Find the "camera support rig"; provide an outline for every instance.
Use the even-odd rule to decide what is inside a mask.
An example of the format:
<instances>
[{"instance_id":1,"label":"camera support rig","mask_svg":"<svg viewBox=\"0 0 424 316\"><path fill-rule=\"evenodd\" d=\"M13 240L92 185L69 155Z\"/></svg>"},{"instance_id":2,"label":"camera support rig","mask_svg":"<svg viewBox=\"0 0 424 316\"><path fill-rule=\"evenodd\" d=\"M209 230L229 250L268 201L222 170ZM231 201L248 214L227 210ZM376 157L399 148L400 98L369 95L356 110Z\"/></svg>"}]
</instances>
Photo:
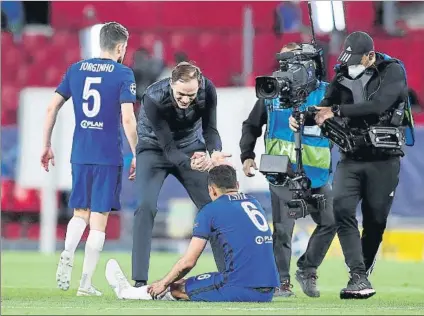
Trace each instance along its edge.
<instances>
[{"instance_id":1,"label":"camera support rig","mask_svg":"<svg viewBox=\"0 0 424 316\"><path fill-rule=\"evenodd\" d=\"M299 125L299 129L294 133L295 141L296 171L293 171L291 162L289 156L277 155L269 155L265 154L261 156L259 171L266 176L271 185L280 186L288 186L289 190L293 192L291 200L287 202L288 211L288 215L295 219L305 217L311 212L322 211L325 207L326 200L324 194L312 194L311 181L306 175L303 165L302 158L302 149L301 134L303 131L303 123L302 114L305 113L300 111L300 106L305 100L299 100L293 108L292 116L295 118Z\"/></svg>"}]
</instances>

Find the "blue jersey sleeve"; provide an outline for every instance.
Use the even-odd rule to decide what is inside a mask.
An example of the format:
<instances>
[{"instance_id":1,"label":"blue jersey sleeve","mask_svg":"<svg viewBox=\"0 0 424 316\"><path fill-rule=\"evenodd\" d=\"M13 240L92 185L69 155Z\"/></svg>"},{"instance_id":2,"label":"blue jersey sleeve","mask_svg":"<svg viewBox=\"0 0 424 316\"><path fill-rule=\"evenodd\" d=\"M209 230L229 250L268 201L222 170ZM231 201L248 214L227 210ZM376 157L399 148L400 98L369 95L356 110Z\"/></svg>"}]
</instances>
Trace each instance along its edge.
<instances>
[{"instance_id":1,"label":"blue jersey sleeve","mask_svg":"<svg viewBox=\"0 0 424 316\"><path fill-rule=\"evenodd\" d=\"M56 92L62 96L65 100L67 100L71 97L70 80L71 67L68 68L68 69L64 75L62 80L58 87L57 86Z\"/></svg>"},{"instance_id":2,"label":"blue jersey sleeve","mask_svg":"<svg viewBox=\"0 0 424 316\"><path fill-rule=\"evenodd\" d=\"M200 210L195 220L194 226L193 229L193 237L203 238L204 239L208 240L210 236L212 229L212 219L210 215L210 212L208 212L208 209L202 208L204 209Z\"/></svg>"},{"instance_id":3,"label":"blue jersey sleeve","mask_svg":"<svg viewBox=\"0 0 424 316\"><path fill-rule=\"evenodd\" d=\"M134 74L132 70L126 67L123 72L123 80L121 84L120 95L120 102L121 104L126 103L135 103L136 101L136 86Z\"/></svg>"}]
</instances>

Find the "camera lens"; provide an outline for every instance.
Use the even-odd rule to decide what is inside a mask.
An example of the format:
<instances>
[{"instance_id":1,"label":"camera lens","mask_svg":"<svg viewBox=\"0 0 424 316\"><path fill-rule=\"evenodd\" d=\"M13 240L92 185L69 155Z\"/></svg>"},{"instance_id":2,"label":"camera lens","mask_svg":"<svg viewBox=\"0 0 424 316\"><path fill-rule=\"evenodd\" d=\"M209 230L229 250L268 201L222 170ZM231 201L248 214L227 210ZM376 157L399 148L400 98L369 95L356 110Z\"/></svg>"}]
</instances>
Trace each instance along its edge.
<instances>
[{"instance_id":1,"label":"camera lens","mask_svg":"<svg viewBox=\"0 0 424 316\"><path fill-rule=\"evenodd\" d=\"M267 81L262 88L264 92L264 93L268 94L272 94L275 90L275 85L273 81Z\"/></svg>"}]
</instances>

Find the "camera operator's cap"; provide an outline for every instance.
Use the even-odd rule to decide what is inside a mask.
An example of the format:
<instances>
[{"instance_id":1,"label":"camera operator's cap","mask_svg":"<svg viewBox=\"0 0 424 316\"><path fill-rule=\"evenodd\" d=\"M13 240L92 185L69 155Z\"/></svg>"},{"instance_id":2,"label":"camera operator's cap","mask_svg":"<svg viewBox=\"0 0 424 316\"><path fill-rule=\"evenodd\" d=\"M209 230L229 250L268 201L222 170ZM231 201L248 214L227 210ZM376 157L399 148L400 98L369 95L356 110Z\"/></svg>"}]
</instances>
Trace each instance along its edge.
<instances>
[{"instance_id":1,"label":"camera operator's cap","mask_svg":"<svg viewBox=\"0 0 424 316\"><path fill-rule=\"evenodd\" d=\"M337 60L344 64L347 64L347 66L356 65L360 64L361 60L364 55L369 53L370 51L374 51L374 44L373 40L367 33L358 31L350 34L346 39L344 43L344 48Z\"/></svg>"}]
</instances>

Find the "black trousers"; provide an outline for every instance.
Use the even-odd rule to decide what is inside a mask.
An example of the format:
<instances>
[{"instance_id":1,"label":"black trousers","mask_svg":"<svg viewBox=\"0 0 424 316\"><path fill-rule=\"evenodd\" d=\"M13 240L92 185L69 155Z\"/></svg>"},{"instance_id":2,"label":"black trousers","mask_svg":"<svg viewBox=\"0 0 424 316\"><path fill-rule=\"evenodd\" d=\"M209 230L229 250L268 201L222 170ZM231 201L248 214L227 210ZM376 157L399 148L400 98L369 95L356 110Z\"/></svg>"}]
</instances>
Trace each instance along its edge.
<instances>
[{"instance_id":1,"label":"black trousers","mask_svg":"<svg viewBox=\"0 0 424 316\"><path fill-rule=\"evenodd\" d=\"M273 237L273 245L276 262L280 277L281 282L290 279L290 270L292 238L295 220L288 216L288 210L286 203L292 199L292 192L286 187L270 186L272 207L273 224L274 228ZM313 189L313 194L324 194L327 200L325 209L320 212L312 212L311 217L317 225L309 240L307 248L304 254L298 260L297 265L299 269L315 272L322 262L336 234L336 227L333 212L333 202L331 185L327 185L317 189Z\"/></svg>"},{"instance_id":2,"label":"black trousers","mask_svg":"<svg viewBox=\"0 0 424 316\"><path fill-rule=\"evenodd\" d=\"M157 203L159 194L164 181L169 174L174 175L186 189L191 199L198 209L211 201L208 193L207 182L207 173L184 168L179 168L168 161L160 150L154 150L148 149L137 154L136 179L136 184L138 195L138 207L134 214L133 231L132 266L132 279L139 281L147 281L149 268L152 236L154 221L157 211ZM223 270L225 267L223 255L219 250L216 240L210 240L211 245L219 271ZM188 147L182 150L190 157L195 151Z\"/></svg>"},{"instance_id":3,"label":"black trousers","mask_svg":"<svg viewBox=\"0 0 424 316\"><path fill-rule=\"evenodd\" d=\"M388 217L398 182L400 167L400 157L393 157L386 160L368 161L359 161L348 158L342 158L338 163L333 183L334 189L334 202L333 206L336 222L338 226L337 232L347 265L352 273L363 274L371 272L385 230ZM360 200L363 217L363 229L362 238L360 238L356 216L356 208Z\"/></svg>"}]
</instances>

